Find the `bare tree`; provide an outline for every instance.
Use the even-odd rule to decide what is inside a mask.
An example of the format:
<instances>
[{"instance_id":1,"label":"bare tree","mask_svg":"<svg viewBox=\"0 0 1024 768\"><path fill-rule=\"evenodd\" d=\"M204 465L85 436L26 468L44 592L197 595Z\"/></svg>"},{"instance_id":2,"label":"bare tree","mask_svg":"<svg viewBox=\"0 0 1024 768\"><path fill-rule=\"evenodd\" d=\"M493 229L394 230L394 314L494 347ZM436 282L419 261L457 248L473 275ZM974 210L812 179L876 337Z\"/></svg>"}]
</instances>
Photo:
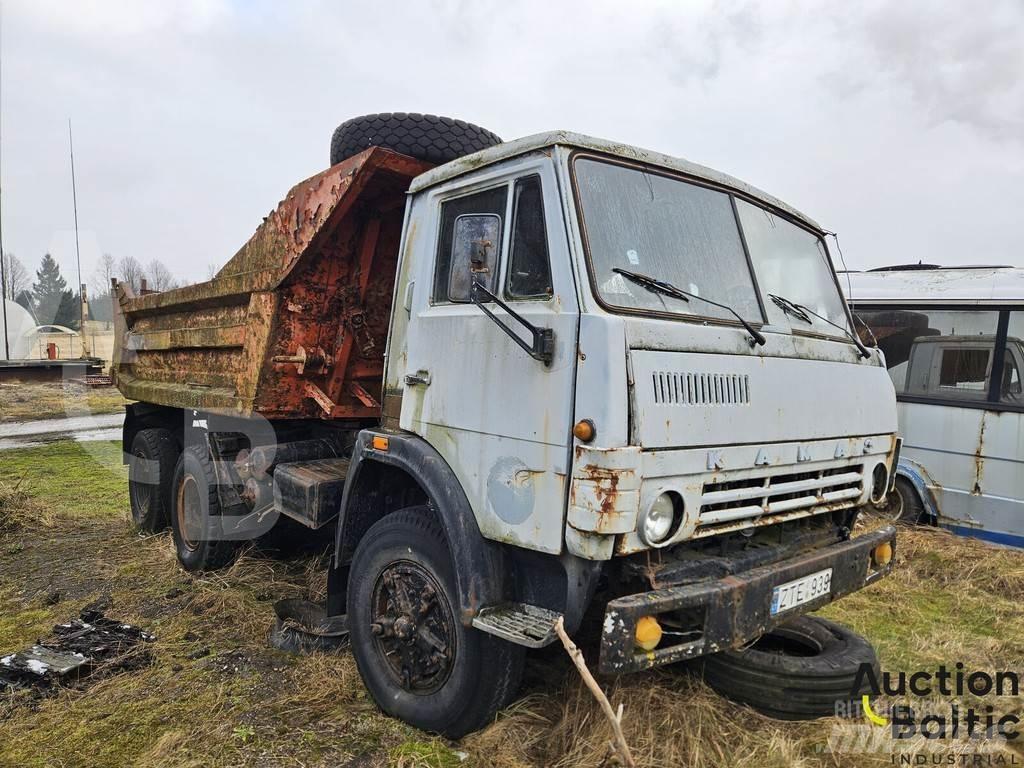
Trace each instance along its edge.
<instances>
[{"instance_id":1,"label":"bare tree","mask_svg":"<svg viewBox=\"0 0 1024 768\"><path fill-rule=\"evenodd\" d=\"M111 286L111 279L117 275L116 262L113 256L108 253L104 253L100 258L98 263L93 272L92 289L93 296L98 297L105 294L109 294Z\"/></svg>"},{"instance_id":2,"label":"bare tree","mask_svg":"<svg viewBox=\"0 0 1024 768\"><path fill-rule=\"evenodd\" d=\"M30 288L31 284L30 274L23 264L12 254L3 254L3 270L5 281L3 288L3 297L14 301L18 295Z\"/></svg>"},{"instance_id":3,"label":"bare tree","mask_svg":"<svg viewBox=\"0 0 1024 768\"><path fill-rule=\"evenodd\" d=\"M180 283L166 266L158 259L153 259L148 264L146 270L147 286L150 290L159 291L164 291L179 287Z\"/></svg>"},{"instance_id":4,"label":"bare tree","mask_svg":"<svg viewBox=\"0 0 1024 768\"><path fill-rule=\"evenodd\" d=\"M216 264L212 263L207 265L207 280L211 280L218 274L219 268Z\"/></svg>"},{"instance_id":5,"label":"bare tree","mask_svg":"<svg viewBox=\"0 0 1024 768\"><path fill-rule=\"evenodd\" d=\"M117 262L116 270L119 275L119 279L127 283L136 294L140 292L142 279L146 276L142 265L137 259L132 256L122 256Z\"/></svg>"}]
</instances>

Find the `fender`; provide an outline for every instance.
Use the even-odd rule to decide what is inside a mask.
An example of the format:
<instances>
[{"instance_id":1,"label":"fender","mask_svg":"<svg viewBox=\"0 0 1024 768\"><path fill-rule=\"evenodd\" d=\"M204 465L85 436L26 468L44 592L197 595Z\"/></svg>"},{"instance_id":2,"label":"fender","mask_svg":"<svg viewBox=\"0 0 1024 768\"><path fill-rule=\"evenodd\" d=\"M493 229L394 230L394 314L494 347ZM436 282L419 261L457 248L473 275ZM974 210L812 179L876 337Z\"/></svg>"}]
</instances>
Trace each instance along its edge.
<instances>
[{"instance_id":1,"label":"fender","mask_svg":"<svg viewBox=\"0 0 1024 768\"><path fill-rule=\"evenodd\" d=\"M375 502L367 499L360 489L360 479L374 464L385 465L403 470L420 486L441 522L447 538L457 585L461 622L467 627L482 607L504 600L506 566L503 548L482 536L467 497L450 466L430 444L418 435L362 429L356 439L341 501L334 556L328 582L328 610L332 613L344 612L348 570L358 540L371 524L388 512L378 494ZM386 439L386 448L373 448L374 437Z\"/></svg>"},{"instance_id":2,"label":"fender","mask_svg":"<svg viewBox=\"0 0 1024 768\"><path fill-rule=\"evenodd\" d=\"M896 476L902 477L910 482L917 492L922 502L925 512L933 521L937 521L939 517L938 505L933 494L929 488L930 476L924 468L918 463L903 457L900 457L896 471Z\"/></svg>"}]
</instances>

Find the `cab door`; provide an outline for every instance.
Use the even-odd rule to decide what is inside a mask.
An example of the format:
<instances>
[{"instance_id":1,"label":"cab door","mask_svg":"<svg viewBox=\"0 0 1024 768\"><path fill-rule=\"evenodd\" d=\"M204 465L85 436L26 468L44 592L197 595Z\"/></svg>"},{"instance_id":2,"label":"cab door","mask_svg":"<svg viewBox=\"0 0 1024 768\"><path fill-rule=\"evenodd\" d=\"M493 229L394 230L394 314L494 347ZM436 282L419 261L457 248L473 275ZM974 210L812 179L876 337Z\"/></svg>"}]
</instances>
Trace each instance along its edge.
<instances>
[{"instance_id":1,"label":"cab door","mask_svg":"<svg viewBox=\"0 0 1024 768\"><path fill-rule=\"evenodd\" d=\"M400 426L423 436L447 461L462 485L485 537L557 554L563 540L579 309L554 169L548 156L517 162L512 170L497 169L457 181L429 193L424 219L435 222L435 231L423 244L408 305L410 313Z\"/></svg>"}]
</instances>

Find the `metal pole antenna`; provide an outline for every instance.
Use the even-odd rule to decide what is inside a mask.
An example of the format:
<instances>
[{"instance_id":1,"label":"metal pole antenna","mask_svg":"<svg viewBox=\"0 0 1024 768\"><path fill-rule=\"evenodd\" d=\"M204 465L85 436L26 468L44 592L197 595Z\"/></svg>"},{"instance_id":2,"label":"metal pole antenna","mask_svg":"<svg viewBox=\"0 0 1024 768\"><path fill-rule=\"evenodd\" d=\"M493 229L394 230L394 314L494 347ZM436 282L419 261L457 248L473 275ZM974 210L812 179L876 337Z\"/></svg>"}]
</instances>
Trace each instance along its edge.
<instances>
[{"instance_id":1,"label":"metal pole antenna","mask_svg":"<svg viewBox=\"0 0 1024 768\"><path fill-rule=\"evenodd\" d=\"M7 278L5 261L3 256L2 233L2 191L0 191L0 290L0 305L2 312L4 331L4 345L5 359L10 360L10 348L7 312L6 308ZM0 5L0 51L2 51L2 5ZM0 69L0 93L2 93L2 69ZM0 123L2 123L2 108L0 108ZM2 55L0 55L0 67L2 67ZM0 190L2 190L2 181L0 181Z\"/></svg>"},{"instance_id":2,"label":"metal pole antenna","mask_svg":"<svg viewBox=\"0 0 1024 768\"><path fill-rule=\"evenodd\" d=\"M85 305L82 293L82 282L79 243L79 233L77 211L77 198L75 178L72 131L71 119L69 117L69 142L73 198L75 237L77 274L78 278L79 294L80 325L81 351L81 357L85 357Z\"/></svg>"}]
</instances>

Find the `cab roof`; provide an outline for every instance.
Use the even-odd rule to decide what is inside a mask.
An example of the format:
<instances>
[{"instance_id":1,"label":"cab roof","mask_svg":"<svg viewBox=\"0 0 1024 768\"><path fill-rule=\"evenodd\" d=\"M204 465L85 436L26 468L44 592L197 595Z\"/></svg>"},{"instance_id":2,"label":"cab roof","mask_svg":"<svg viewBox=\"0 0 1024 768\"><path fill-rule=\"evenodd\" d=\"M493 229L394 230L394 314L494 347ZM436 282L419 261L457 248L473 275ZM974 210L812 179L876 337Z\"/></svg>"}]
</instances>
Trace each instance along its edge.
<instances>
[{"instance_id":1,"label":"cab roof","mask_svg":"<svg viewBox=\"0 0 1024 768\"><path fill-rule=\"evenodd\" d=\"M840 274L840 285L849 291L848 299L855 304L941 305L946 304L981 305L998 305L1024 301L1024 269L1009 267L969 267L860 272Z\"/></svg>"},{"instance_id":2,"label":"cab roof","mask_svg":"<svg viewBox=\"0 0 1024 768\"><path fill-rule=\"evenodd\" d=\"M409 192L415 193L483 167L529 153L561 146L600 153L671 170L724 187L756 200L801 221L820 233L826 233L815 221L791 206L747 183L719 171L678 158L621 143L562 130L557 130L538 134L499 144L476 153L465 156L427 171L413 180Z\"/></svg>"}]
</instances>

